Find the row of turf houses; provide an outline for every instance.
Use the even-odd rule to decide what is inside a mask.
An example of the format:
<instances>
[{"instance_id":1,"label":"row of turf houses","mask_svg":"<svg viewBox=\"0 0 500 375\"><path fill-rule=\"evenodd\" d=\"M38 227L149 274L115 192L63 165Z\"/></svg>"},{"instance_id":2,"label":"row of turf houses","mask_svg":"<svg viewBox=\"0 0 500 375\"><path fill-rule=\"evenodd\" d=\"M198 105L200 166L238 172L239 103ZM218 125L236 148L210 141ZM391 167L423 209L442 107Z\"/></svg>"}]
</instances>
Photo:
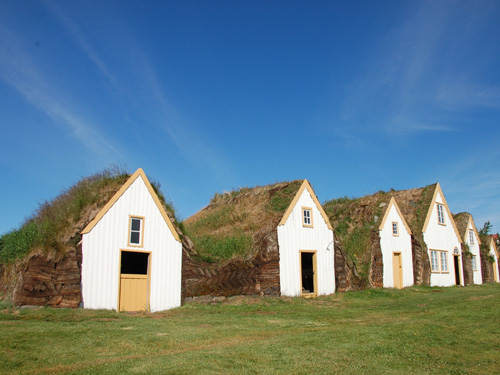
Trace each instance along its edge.
<instances>
[{"instance_id":1,"label":"row of turf houses","mask_svg":"<svg viewBox=\"0 0 500 375\"><path fill-rule=\"evenodd\" d=\"M216 194L207 206L183 222L178 221L171 206L167 204L157 186L151 184L141 168L131 175L106 173L85 179L45 206L19 229L0 238L0 293L18 305L43 305L124 311L158 311L180 306L182 299L203 295L224 296L240 294L313 297L348 290L377 287L402 288L414 285L447 286L499 282L497 240L485 230L478 231L471 215L465 212L452 215L439 183L408 190L382 192L356 199L341 198L321 204L308 180L298 180ZM29 230L38 233L25 242L19 240Z\"/></svg>"}]
</instances>

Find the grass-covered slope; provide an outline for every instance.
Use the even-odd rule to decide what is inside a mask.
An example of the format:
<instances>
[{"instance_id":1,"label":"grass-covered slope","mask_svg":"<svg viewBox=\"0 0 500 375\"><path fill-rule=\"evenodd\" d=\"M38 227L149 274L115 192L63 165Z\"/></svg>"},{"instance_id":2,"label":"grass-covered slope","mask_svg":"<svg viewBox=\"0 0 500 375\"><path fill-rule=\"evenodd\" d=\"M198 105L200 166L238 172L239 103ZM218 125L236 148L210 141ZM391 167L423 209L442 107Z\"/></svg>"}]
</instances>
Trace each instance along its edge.
<instances>
[{"instance_id":1,"label":"grass-covered slope","mask_svg":"<svg viewBox=\"0 0 500 375\"><path fill-rule=\"evenodd\" d=\"M416 287L402 290L380 289L342 293L313 299L254 297L235 297L208 305L191 303L170 311L151 314L132 314L80 309L16 309L0 304L0 373L5 374L185 374L208 373L275 374L392 374L454 374L473 375L498 374L500 368L498 322L500 307L500 283L480 286L440 288Z\"/></svg>"},{"instance_id":2,"label":"grass-covered slope","mask_svg":"<svg viewBox=\"0 0 500 375\"><path fill-rule=\"evenodd\" d=\"M82 179L73 186L63 192L51 201L43 203L29 219L17 229L0 236L0 264L7 264L25 256L35 249L45 253L62 254L70 248L74 248L81 239L81 231L95 216L127 180L131 176L126 172L116 169L109 169ZM175 221L174 211L171 204L167 203L159 188L159 183L151 183L170 217Z\"/></svg>"},{"instance_id":3,"label":"grass-covered slope","mask_svg":"<svg viewBox=\"0 0 500 375\"><path fill-rule=\"evenodd\" d=\"M196 251L206 261L214 262L234 257L247 258L255 253L255 235L260 232L274 230L302 184L301 179L289 182L285 182L251 188L244 188L221 194L215 194L208 205L200 211L183 222L186 230L193 242Z\"/></svg>"},{"instance_id":4,"label":"grass-covered slope","mask_svg":"<svg viewBox=\"0 0 500 375\"><path fill-rule=\"evenodd\" d=\"M380 191L374 194L358 198L349 198L345 197L325 202L323 206L333 226L336 238L340 243L349 261L353 263L360 278L368 282L372 255L372 248L377 244L373 243L379 240L378 234L379 226L392 196L394 197L414 235L415 239L423 246L422 229L436 185L432 184L424 187L398 191L392 190L386 192Z\"/></svg>"}]
</instances>

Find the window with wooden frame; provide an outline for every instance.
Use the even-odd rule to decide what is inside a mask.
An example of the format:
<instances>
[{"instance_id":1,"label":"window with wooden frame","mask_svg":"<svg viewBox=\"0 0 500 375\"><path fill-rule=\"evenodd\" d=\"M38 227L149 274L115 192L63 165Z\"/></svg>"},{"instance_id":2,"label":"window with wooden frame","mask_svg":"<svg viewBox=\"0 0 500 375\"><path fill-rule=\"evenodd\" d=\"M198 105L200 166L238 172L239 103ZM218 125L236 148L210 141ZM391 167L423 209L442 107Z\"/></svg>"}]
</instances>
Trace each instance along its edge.
<instances>
[{"instance_id":1,"label":"window with wooden frame","mask_svg":"<svg viewBox=\"0 0 500 375\"><path fill-rule=\"evenodd\" d=\"M472 245L474 244L474 232L471 228L469 231L469 244Z\"/></svg>"},{"instance_id":2,"label":"window with wooden frame","mask_svg":"<svg viewBox=\"0 0 500 375\"><path fill-rule=\"evenodd\" d=\"M478 271L477 263L477 259L476 255L472 255L471 260L472 266L472 270L474 271Z\"/></svg>"},{"instance_id":3,"label":"window with wooden frame","mask_svg":"<svg viewBox=\"0 0 500 375\"><path fill-rule=\"evenodd\" d=\"M447 251L437 250L431 250L431 272L436 273L447 273L449 272L448 263L448 253Z\"/></svg>"},{"instance_id":4,"label":"window with wooden frame","mask_svg":"<svg viewBox=\"0 0 500 375\"><path fill-rule=\"evenodd\" d=\"M444 212L444 206L441 204L437 204L438 224L445 225Z\"/></svg>"},{"instance_id":5,"label":"window with wooden frame","mask_svg":"<svg viewBox=\"0 0 500 375\"><path fill-rule=\"evenodd\" d=\"M392 235L395 236L399 236L399 230L398 223L396 222L392 222Z\"/></svg>"},{"instance_id":6,"label":"window with wooden frame","mask_svg":"<svg viewBox=\"0 0 500 375\"><path fill-rule=\"evenodd\" d=\"M129 226L128 241L128 245L134 247L142 247L143 245L144 221L144 217L138 216L129 216Z\"/></svg>"},{"instance_id":7,"label":"window with wooden frame","mask_svg":"<svg viewBox=\"0 0 500 375\"><path fill-rule=\"evenodd\" d=\"M308 207L302 207L302 222L304 227L308 227L312 228L313 226L313 213L312 208Z\"/></svg>"}]
</instances>

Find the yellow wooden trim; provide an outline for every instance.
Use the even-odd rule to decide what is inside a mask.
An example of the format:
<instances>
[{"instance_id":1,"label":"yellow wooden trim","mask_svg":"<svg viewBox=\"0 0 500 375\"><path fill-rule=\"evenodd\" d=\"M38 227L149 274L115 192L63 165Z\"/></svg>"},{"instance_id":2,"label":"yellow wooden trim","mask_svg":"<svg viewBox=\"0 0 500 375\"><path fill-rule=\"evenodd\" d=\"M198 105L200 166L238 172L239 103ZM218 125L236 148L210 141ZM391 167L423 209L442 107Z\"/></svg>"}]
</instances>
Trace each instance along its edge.
<instances>
[{"instance_id":1,"label":"yellow wooden trim","mask_svg":"<svg viewBox=\"0 0 500 375\"><path fill-rule=\"evenodd\" d=\"M302 225L303 227L312 228L314 227L313 215L313 211L312 207L307 207L303 206L301 207L302 217ZM305 210L309 210L310 212L310 218L311 224L305 224L304 219L305 217L304 212Z\"/></svg>"},{"instance_id":2,"label":"yellow wooden trim","mask_svg":"<svg viewBox=\"0 0 500 375\"><path fill-rule=\"evenodd\" d=\"M388 217L390 210L393 204L396 208L397 212L401 219L403 223L403 224L410 235L412 234L412 232L404 217L404 216L401 211L397 202L394 197L391 197L391 199L385 212L381 223L378 230L382 230ZM399 233L399 225L398 227L398 235ZM392 227L391 230L392 232Z\"/></svg>"},{"instance_id":3,"label":"yellow wooden trim","mask_svg":"<svg viewBox=\"0 0 500 375\"><path fill-rule=\"evenodd\" d=\"M425 232L429 223L433 208L435 204L439 204L443 205L446 209L449 218L456 235L461 245L463 241L454 221L453 216L450 211L445 197L440 186L439 182L437 182L435 190L431 202L429 206L426 218L424 225L422 229L422 233ZM436 198L438 191L442 197L443 203L436 202ZM440 225L446 225L445 223Z\"/></svg>"},{"instance_id":4,"label":"yellow wooden trim","mask_svg":"<svg viewBox=\"0 0 500 375\"><path fill-rule=\"evenodd\" d=\"M293 210L298 200L305 189L307 189L311 196L318 210L322 216L329 229L333 230L330 222L328 216L319 202L315 193L312 188L307 179L304 179L303 183L297 192L292 201L285 212L281 220L278 225L280 226L285 224Z\"/></svg>"},{"instance_id":5,"label":"yellow wooden trim","mask_svg":"<svg viewBox=\"0 0 500 375\"><path fill-rule=\"evenodd\" d=\"M120 274L121 279L122 278L133 279L147 279L148 277L148 275L132 274Z\"/></svg>"},{"instance_id":6,"label":"yellow wooden trim","mask_svg":"<svg viewBox=\"0 0 500 375\"><path fill-rule=\"evenodd\" d=\"M402 252L398 251L399 252L393 252L392 262L393 266L393 287L398 289L402 289L404 284L403 282L403 278L402 263L403 265L402 258ZM397 254L399 257L398 271L399 275L400 285L396 286L395 283L394 277L395 271L394 267L395 267L394 261Z\"/></svg>"},{"instance_id":7,"label":"yellow wooden trim","mask_svg":"<svg viewBox=\"0 0 500 375\"><path fill-rule=\"evenodd\" d=\"M299 253L299 259L300 281L300 290L301 296L307 298L312 297L316 297L318 294L317 272L317 251L315 250L300 250ZM313 271L314 277L313 281L314 285L314 292L312 293L304 293L302 292L303 288L302 283L302 253L312 253L313 255Z\"/></svg>"},{"instance_id":8,"label":"yellow wooden trim","mask_svg":"<svg viewBox=\"0 0 500 375\"><path fill-rule=\"evenodd\" d=\"M102 218L139 176L141 177L153 199L167 225L172 233L175 239L179 242L181 242L180 238L172 223L158 197L141 167L134 172L134 173L122 186L115 194L106 204L99 212L95 217L83 230L81 234L89 233Z\"/></svg>"},{"instance_id":9,"label":"yellow wooden trim","mask_svg":"<svg viewBox=\"0 0 500 375\"><path fill-rule=\"evenodd\" d=\"M143 216L133 215L129 215L128 234L128 238L127 242L129 247L137 247L141 248L143 247L144 229L145 218ZM133 218L142 220L141 225L140 244L133 244L130 242L131 232L131 222Z\"/></svg>"},{"instance_id":10,"label":"yellow wooden trim","mask_svg":"<svg viewBox=\"0 0 500 375\"><path fill-rule=\"evenodd\" d=\"M146 309L149 313L150 309L150 304L151 282L151 264L152 252L140 249L120 249L119 253L118 274L118 300L117 311L120 312L121 281L122 273L121 275L121 258L122 252L138 252L145 253L149 254L148 258L147 275L129 274L123 274L127 278L136 278L144 279L145 277L140 276L146 276L148 280L147 297L147 302ZM128 277L130 276L136 276L134 277Z\"/></svg>"}]
</instances>

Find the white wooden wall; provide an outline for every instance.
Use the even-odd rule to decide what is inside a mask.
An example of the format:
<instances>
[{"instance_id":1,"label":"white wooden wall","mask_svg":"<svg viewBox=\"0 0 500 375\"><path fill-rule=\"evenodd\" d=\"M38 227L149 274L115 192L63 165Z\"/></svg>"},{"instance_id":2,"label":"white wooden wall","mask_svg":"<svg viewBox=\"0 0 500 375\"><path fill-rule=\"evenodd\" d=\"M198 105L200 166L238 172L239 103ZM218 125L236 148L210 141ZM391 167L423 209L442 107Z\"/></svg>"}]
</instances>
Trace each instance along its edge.
<instances>
[{"instance_id":1,"label":"white wooden wall","mask_svg":"<svg viewBox=\"0 0 500 375\"><path fill-rule=\"evenodd\" d=\"M414 282L411 238L410 234L404 225L395 205L391 204L387 218L382 230L379 231L380 235L380 242L383 259L383 287L394 287L393 272L393 252L400 252L401 254L403 281L403 287L411 286ZM393 236L392 227L392 222L398 222L399 236Z\"/></svg>"},{"instance_id":2,"label":"white wooden wall","mask_svg":"<svg viewBox=\"0 0 500 375\"><path fill-rule=\"evenodd\" d=\"M285 224L278 227L278 239L280 258L280 277L281 295L288 296L301 296L301 287L300 250L317 250L317 269L318 295L323 295L335 293L334 253L333 238L333 231L329 229L314 202L308 190L304 189L293 210ZM312 207L314 228L302 227L302 206L308 207Z\"/></svg>"},{"instance_id":3,"label":"white wooden wall","mask_svg":"<svg viewBox=\"0 0 500 375\"><path fill-rule=\"evenodd\" d=\"M180 306L181 302L181 275L182 247L181 243L175 240L140 175L89 233L83 235L82 244L82 291L84 307L94 309L118 309L118 298L120 263L120 249L129 249L136 252L138 248L128 247L128 235L129 215L144 216L144 237L142 250L151 251L150 268L151 281L150 292L150 311L158 311Z\"/></svg>"},{"instance_id":4,"label":"white wooden wall","mask_svg":"<svg viewBox=\"0 0 500 375\"><path fill-rule=\"evenodd\" d=\"M480 249L479 240L474 231L474 243L472 244L470 243L469 230L473 230L473 226L471 220L469 220L465 236L465 240L468 246L471 253L476 256L477 271L473 271L473 284L482 284L481 262Z\"/></svg>"},{"instance_id":5,"label":"white wooden wall","mask_svg":"<svg viewBox=\"0 0 500 375\"><path fill-rule=\"evenodd\" d=\"M493 271L494 273L493 275L494 281L499 282L500 282L500 271L498 268L498 260L497 253L495 248L495 244L491 241L490 242L490 249L489 253L494 259L495 260L493 264L492 265L494 269Z\"/></svg>"},{"instance_id":6,"label":"white wooden wall","mask_svg":"<svg viewBox=\"0 0 500 375\"><path fill-rule=\"evenodd\" d=\"M432 212L427 229L423 234L425 242L429 250L428 255L430 261L430 249L448 251L448 261L449 273L437 274L439 273L431 273L430 282L431 286L448 286L455 285L454 260L453 255L454 247L458 248L461 254L461 246L460 241L454 230L452 222L453 219L449 216L448 211L444 208L445 225L438 224L437 211L436 202L443 203L443 198L439 192L436 196L436 201L432 202ZM462 255L459 255L459 268L461 285L463 285Z\"/></svg>"}]
</instances>

